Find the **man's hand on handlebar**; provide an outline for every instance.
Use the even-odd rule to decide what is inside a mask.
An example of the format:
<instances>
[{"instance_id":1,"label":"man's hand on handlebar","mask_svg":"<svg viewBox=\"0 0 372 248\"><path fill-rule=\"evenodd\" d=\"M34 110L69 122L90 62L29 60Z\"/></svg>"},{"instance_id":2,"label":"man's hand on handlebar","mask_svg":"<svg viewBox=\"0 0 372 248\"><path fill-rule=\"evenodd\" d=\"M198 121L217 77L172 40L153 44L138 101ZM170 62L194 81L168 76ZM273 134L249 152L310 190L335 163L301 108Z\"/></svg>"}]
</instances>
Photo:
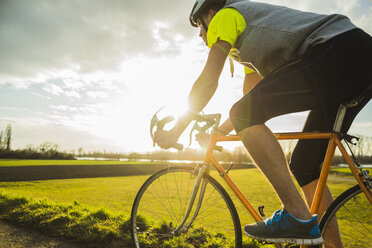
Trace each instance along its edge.
<instances>
[{"instance_id":1,"label":"man's hand on handlebar","mask_svg":"<svg viewBox=\"0 0 372 248\"><path fill-rule=\"evenodd\" d=\"M195 135L197 141L202 148L207 148L210 136L210 134L202 132L197 134L196 133L196 137Z\"/></svg>"},{"instance_id":2,"label":"man's hand on handlebar","mask_svg":"<svg viewBox=\"0 0 372 248\"><path fill-rule=\"evenodd\" d=\"M177 142L178 138L176 134L175 136L172 131L172 130L167 131L165 130L157 130L154 134L154 139L155 143L159 145L162 149L168 149L173 148L173 147Z\"/></svg>"},{"instance_id":3,"label":"man's hand on handlebar","mask_svg":"<svg viewBox=\"0 0 372 248\"><path fill-rule=\"evenodd\" d=\"M179 150L183 150L183 145L178 143L177 142L180 136L189 123L193 120L195 121L194 127L192 129L190 133L190 145L191 143L193 131L200 132L197 136L197 140L201 146L206 148L208 146L209 140L210 135L208 134L210 129L217 129L220 119L221 115L219 114L202 115L191 112L183 118L179 119L173 128L168 131L163 129L166 124L173 121L175 119L171 116L168 116L162 119L158 119L157 114L162 109L159 109L154 115L151 121L150 126L150 134L153 141L153 145L157 144L163 149L167 149L174 148ZM216 146L217 150L221 150L221 149ZM203 125L199 125L200 122Z\"/></svg>"}]
</instances>

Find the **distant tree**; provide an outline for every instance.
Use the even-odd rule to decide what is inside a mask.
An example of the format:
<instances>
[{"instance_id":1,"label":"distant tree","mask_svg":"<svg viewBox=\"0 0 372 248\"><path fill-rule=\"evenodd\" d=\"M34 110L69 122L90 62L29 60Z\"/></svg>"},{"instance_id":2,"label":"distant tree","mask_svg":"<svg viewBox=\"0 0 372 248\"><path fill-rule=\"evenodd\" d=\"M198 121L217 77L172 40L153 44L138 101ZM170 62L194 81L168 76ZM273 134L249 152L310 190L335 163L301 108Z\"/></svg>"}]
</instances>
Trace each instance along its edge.
<instances>
[{"instance_id":1,"label":"distant tree","mask_svg":"<svg viewBox=\"0 0 372 248\"><path fill-rule=\"evenodd\" d=\"M4 147L3 138L4 133L2 130L0 133L0 149L1 151Z\"/></svg>"},{"instance_id":2,"label":"distant tree","mask_svg":"<svg viewBox=\"0 0 372 248\"><path fill-rule=\"evenodd\" d=\"M284 153L287 160L288 161L289 161L292 155L294 149L297 143L297 140L280 140L279 142L282 148Z\"/></svg>"},{"instance_id":3,"label":"distant tree","mask_svg":"<svg viewBox=\"0 0 372 248\"><path fill-rule=\"evenodd\" d=\"M79 147L78 150L78 155L81 156L83 155L84 151L83 147Z\"/></svg>"},{"instance_id":4,"label":"distant tree","mask_svg":"<svg viewBox=\"0 0 372 248\"><path fill-rule=\"evenodd\" d=\"M28 144L26 147L26 151L30 153L33 152L37 151L36 150L36 149L33 144Z\"/></svg>"},{"instance_id":5,"label":"distant tree","mask_svg":"<svg viewBox=\"0 0 372 248\"><path fill-rule=\"evenodd\" d=\"M245 162L249 160L248 157L248 156L247 152L245 148L241 146L237 146L239 147L235 147L233 151L233 159L234 159L236 163L241 164L239 163Z\"/></svg>"},{"instance_id":6,"label":"distant tree","mask_svg":"<svg viewBox=\"0 0 372 248\"><path fill-rule=\"evenodd\" d=\"M129 160L135 160L140 158L140 155L138 154L139 153L133 152L129 154L128 157Z\"/></svg>"},{"instance_id":7,"label":"distant tree","mask_svg":"<svg viewBox=\"0 0 372 248\"><path fill-rule=\"evenodd\" d=\"M10 124L8 124L6 129L5 132L5 147L6 145L5 149L9 151L10 150L11 150L12 134L12 128Z\"/></svg>"},{"instance_id":8,"label":"distant tree","mask_svg":"<svg viewBox=\"0 0 372 248\"><path fill-rule=\"evenodd\" d=\"M58 145L50 142L44 142L38 146L38 150L42 153L47 156L51 156L55 155L58 151Z\"/></svg>"}]
</instances>

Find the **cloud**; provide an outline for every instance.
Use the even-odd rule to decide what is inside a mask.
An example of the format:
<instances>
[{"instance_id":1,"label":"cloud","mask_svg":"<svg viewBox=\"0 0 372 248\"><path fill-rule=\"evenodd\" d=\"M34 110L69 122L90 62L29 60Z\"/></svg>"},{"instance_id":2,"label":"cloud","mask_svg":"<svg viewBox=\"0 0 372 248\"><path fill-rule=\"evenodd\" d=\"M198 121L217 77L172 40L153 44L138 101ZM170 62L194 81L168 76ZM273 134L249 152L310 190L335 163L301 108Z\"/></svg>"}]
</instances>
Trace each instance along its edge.
<instances>
[{"instance_id":1,"label":"cloud","mask_svg":"<svg viewBox=\"0 0 372 248\"><path fill-rule=\"evenodd\" d=\"M98 114L98 112L102 112L103 108L107 107L106 103L105 105L86 105L78 106L60 105L50 105L49 107L54 110L60 111L71 112L79 113L92 114Z\"/></svg>"},{"instance_id":2,"label":"cloud","mask_svg":"<svg viewBox=\"0 0 372 248\"><path fill-rule=\"evenodd\" d=\"M189 26L188 15L194 0L156 0L142 0L138 1L124 0L66 0L62 1L40 0L27 1L17 0L1 0L0 8L0 83L10 83L18 89L25 89L36 83L50 83L54 85L44 87L46 91L57 96L65 96L76 99L81 98L87 91L114 90L123 92L128 89L123 87L125 75L122 66L125 61L130 61L134 58L156 58L179 55L185 50L191 53L200 48L187 45L191 39L197 37L198 30ZM265 2L284 5L304 10L328 14L336 12L348 15L355 24L359 25L368 32L372 34L372 2L367 0L296 0L261 0ZM64 85L53 84L53 79L63 81ZM142 67L141 59L136 66ZM95 85L94 90L88 87Z\"/></svg>"},{"instance_id":3,"label":"cloud","mask_svg":"<svg viewBox=\"0 0 372 248\"><path fill-rule=\"evenodd\" d=\"M81 98L81 96L78 92L74 91L66 91L64 90L59 86L55 84L51 83L47 83L43 88L46 92L53 94L51 95L59 96L63 95L69 98Z\"/></svg>"},{"instance_id":4,"label":"cloud","mask_svg":"<svg viewBox=\"0 0 372 248\"><path fill-rule=\"evenodd\" d=\"M174 34L180 34L191 37L193 29L187 23L187 15L193 1L176 0L172 1L162 0L155 1L149 0L134 1L124 0L92 0L88 1L80 0L51 1L45 0L23 1L19 0L5 0L0 2L0 82L16 78L32 78L41 73L51 72L61 70L70 70L82 73L89 73L97 71L115 71L123 60L128 57L140 54L155 54L158 41L153 32L155 21L167 23L167 28L158 33L162 38L171 44L176 42L172 38ZM169 49L174 52L178 49ZM178 46L174 43L173 48Z\"/></svg>"},{"instance_id":5,"label":"cloud","mask_svg":"<svg viewBox=\"0 0 372 248\"><path fill-rule=\"evenodd\" d=\"M81 98L81 96L78 92L72 91L64 91L64 95L67 97L72 98Z\"/></svg>"},{"instance_id":6,"label":"cloud","mask_svg":"<svg viewBox=\"0 0 372 248\"><path fill-rule=\"evenodd\" d=\"M105 98L109 95L107 93L103 92L93 91L89 91L88 93L87 91L87 95L92 98L94 99L101 98Z\"/></svg>"},{"instance_id":7,"label":"cloud","mask_svg":"<svg viewBox=\"0 0 372 248\"><path fill-rule=\"evenodd\" d=\"M360 128L368 128L372 127L372 122L357 122L353 124L355 127Z\"/></svg>"},{"instance_id":8,"label":"cloud","mask_svg":"<svg viewBox=\"0 0 372 248\"><path fill-rule=\"evenodd\" d=\"M61 150L69 150L74 149L76 150L80 147L84 147L84 150L89 151L101 151L106 150L119 152L122 151L122 146L115 144L110 140L104 137L95 135L90 132L83 129L76 130L66 126L49 122L39 118L32 118L24 120L15 118L5 119L0 118L0 129L3 130L8 123L12 125L13 133L12 149L24 148L29 144L38 145L44 142L51 142L55 144L58 144Z\"/></svg>"},{"instance_id":9,"label":"cloud","mask_svg":"<svg viewBox=\"0 0 372 248\"><path fill-rule=\"evenodd\" d=\"M50 108L56 110L61 111L63 111L76 112L81 110L79 108L65 105L51 105Z\"/></svg>"},{"instance_id":10,"label":"cloud","mask_svg":"<svg viewBox=\"0 0 372 248\"><path fill-rule=\"evenodd\" d=\"M43 88L45 91L58 96L64 93L63 89L60 87L54 84L46 84Z\"/></svg>"}]
</instances>

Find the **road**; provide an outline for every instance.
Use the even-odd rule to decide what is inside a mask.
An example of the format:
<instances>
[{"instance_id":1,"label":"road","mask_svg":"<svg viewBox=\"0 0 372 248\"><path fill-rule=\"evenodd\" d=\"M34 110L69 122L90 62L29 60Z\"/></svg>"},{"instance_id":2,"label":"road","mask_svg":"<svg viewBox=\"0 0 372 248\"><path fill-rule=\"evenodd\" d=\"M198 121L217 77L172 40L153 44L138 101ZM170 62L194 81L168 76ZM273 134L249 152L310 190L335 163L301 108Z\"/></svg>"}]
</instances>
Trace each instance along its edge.
<instances>
[{"instance_id":1,"label":"road","mask_svg":"<svg viewBox=\"0 0 372 248\"><path fill-rule=\"evenodd\" d=\"M81 248L81 245L77 246L69 243L44 236L35 231L28 229L13 226L6 223L0 220L0 248L77 248Z\"/></svg>"}]
</instances>

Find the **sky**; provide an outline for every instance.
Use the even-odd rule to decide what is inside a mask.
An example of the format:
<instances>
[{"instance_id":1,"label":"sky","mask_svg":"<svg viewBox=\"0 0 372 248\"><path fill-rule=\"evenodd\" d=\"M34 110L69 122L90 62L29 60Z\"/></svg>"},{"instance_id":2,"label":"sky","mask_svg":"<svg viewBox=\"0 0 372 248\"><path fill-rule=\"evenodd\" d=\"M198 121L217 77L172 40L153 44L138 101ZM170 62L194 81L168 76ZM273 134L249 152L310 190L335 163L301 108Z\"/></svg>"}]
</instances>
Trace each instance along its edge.
<instances>
[{"instance_id":1,"label":"sky","mask_svg":"<svg viewBox=\"0 0 372 248\"><path fill-rule=\"evenodd\" d=\"M38 145L44 142L51 142L59 145L61 150L76 150L81 146L87 151L134 152L154 151L149 130L151 117L159 108L164 107L158 117L181 114L187 107L187 96L194 82L202 70L209 52L198 35L199 31L191 26L188 19L194 0L91 0L87 1L81 0L0 0L0 132L10 123L13 129L12 149L25 148L28 144ZM283 5L297 9L325 14L339 13L347 15L354 23L372 35L372 0L272 0L263 2ZM227 118L230 107L242 96L243 68L235 63L235 76L231 77L227 63L219 82L219 87L214 97L205 109L204 113L222 113L223 118ZM306 112L302 112L271 119L267 124L274 132L300 131L306 117ZM372 103L369 103L358 116L351 129L351 133L372 136ZM188 132L181 137L181 143L188 145Z\"/></svg>"}]
</instances>

